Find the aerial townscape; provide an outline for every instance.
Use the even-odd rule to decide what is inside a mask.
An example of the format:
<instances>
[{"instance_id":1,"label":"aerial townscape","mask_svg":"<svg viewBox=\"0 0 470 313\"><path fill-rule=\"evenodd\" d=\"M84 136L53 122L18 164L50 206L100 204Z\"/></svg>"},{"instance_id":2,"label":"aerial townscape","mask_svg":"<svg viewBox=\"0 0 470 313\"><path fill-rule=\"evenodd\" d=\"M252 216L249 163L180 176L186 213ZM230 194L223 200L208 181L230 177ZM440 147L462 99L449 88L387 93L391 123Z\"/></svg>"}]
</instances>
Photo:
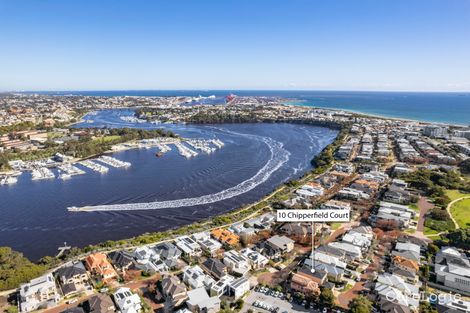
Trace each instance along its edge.
<instances>
[{"instance_id":1,"label":"aerial townscape","mask_svg":"<svg viewBox=\"0 0 470 313\"><path fill-rule=\"evenodd\" d=\"M318 154L311 156L312 168L299 178L289 180L257 201L212 218L165 231L82 247L63 246L56 257L45 257L33 264L11 248L0 248L0 286L9 311L84 312L432 312L467 312L470 308L470 260L467 254L470 244L469 216L470 131L468 127L369 116L340 110L291 105L292 100L278 97L228 95L210 104L200 103L202 97L111 97L3 94L0 98L2 188L13 186L18 178L28 173L35 179L62 178L94 171L105 175L109 168L137 167L112 156L114 152L131 149L155 149L161 157L174 147L182 157L191 158L201 153L208 155L226 145L220 139L185 139L164 128L171 125L213 125L267 123L286 123L326 127L337 130L337 137ZM276 212L285 209L351 210L351 221L342 223L277 222ZM121 118L129 127L83 127L98 111L131 110L135 114ZM89 206L82 208L69 208L71 215L94 208ZM141 125L153 125L153 129L140 129ZM113 211L113 204L104 207Z\"/></svg>"},{"instance_id":2,"label":"aerial townscape","mask_svg":"<svg viewBox=\"0 0 470 313\"><path fill-rule=\"evenodd\" d=\"M0 0L0 313L470 313L470 0L294 0L99 0Z\"/></svg>"}]
</instances>

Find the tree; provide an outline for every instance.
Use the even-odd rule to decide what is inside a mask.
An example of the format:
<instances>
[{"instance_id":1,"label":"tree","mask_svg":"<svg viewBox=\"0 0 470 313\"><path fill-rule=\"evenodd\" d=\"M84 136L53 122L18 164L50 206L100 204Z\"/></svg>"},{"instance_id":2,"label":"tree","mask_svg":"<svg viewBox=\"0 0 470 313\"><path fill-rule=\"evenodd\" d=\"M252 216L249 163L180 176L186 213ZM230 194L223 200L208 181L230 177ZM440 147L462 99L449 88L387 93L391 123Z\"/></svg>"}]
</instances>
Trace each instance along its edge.
<instances>
[{"instance_id":1,"label":"tree","mask_svg":"<svg viewBox=\"0 0 470 313\"><path fill-rule=\"evenodd\" d=\"M243 307L244 303L243 299L238 299L235 303L235 309L236 311L240 311Z\"/></svg>"},{"instance_id":2,"label":"tree","mask_svg":"<svg viewBox=\"0 0 470 313\"><path fill-rule=\"evenodd\" d=\"M372 302L367 299L366 297L362 296L358 296L350 301L349 304L349 312L354 313L367 313L371 312L372 308Z\"/></svg>"},{"instance_id":3,"label":"tree","mask_svg":"<svg viewBox=\"0 0 470 313\"><path fill-rule=\"evenodd\" d=\"M0 290L5 290L15 288L17 288L20 284L28 281L43 274L46 268L45 266L32 263L20 253L15 251L8 247L0 247Z\"/></svg>"},{"instance_id":4,"label":"tree","mask_svg":"<svg viewBox=\"0 0 470 313\"><path fill-rule=\"evenodd\" d=\"M461 229L461 228L449 233L447 236L450 245L453 246L459 247L465 249L470 249L470 228L464 229Z\"/></svg>"},{"instance_id":5,"label":"tree","mask_svg":"<svg viewBox=\"0 0 470 313\"><path fill-rule=\"evenodd\" d=\"M465 174L470 174L470 159L467 159L463 161L459 164L460 171Z\"/></svg>"},{"instance_id":6,"label":"tree","mask_svg":"<svg viewBox=\"0 0 470 313\"><path fill-rule=\"evenodd\" d=\"M439 247L433 243L430 243L428 246L428 253L431 255L435 255L439 251Z\"/></svg>"},{"instance_id":7,"label":"tree","mask_svg":"<svg viewBox=\"0 0 470 313\"><path fill-rule=\"evenodd\" d=\"M438 311L434 308L431 306L429 302L421 302L419 308L419 313L437 313Z\"/></svg>"},{"instance_id":8,"label":"tree","mask_svg":"<svg viewBox=\"0 0 470 313\"><path fill-rule=\"evenodd\" d=\"M321 288L320 299L321 304L322 304L325 306L331 307L335 304L334 303L335 298L331 289L325 288Z\"/></svg>"}]
</instances>

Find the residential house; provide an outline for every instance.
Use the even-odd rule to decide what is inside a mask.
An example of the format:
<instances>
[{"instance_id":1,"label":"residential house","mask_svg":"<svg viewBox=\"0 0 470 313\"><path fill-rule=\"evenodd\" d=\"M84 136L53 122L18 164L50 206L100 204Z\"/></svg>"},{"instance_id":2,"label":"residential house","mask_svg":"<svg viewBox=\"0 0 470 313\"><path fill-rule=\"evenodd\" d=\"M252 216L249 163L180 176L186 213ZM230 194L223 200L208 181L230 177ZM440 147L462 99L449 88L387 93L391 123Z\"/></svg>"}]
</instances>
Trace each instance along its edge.
<instances>
[{"instance_id":1,"label":"residential house","mask_svg":"<svg viewBox=\"0 0 470 313\"><path fill-rule=\"evenodd\" d=\"M419 307L419 287L405 282L401 277L392 274L386 273L378 276L377 281L374 288L377 295L380 301L386 301L384 300L394 299L394 302L404 306L410 307L413 311Z\"/></svg>"},{"instance_id":2,"label":"residential house","mask_svg":"<svg viewBox=\"0 0 470 313\"><path fill-rule=\"evenodd\" d=\"M229 296L233 297L236 301L237 300L246 294L250 289L250 283L248 279L244 277L241 277L236 279L229 282L228 286L229 292Z\"/></svg>"},{"instance_id":3,"label":"residential house","mask_svg":"<svg viewBox=\"0 0 470 313\"><path fill-rule=\"evenodd\" d=\"M106 255L102 253L89 254L85 259L85 263L88 270L94 275L98 276L105 282L117 278L117 273L109 262Z\"/></svg>"},{"instance_id":4,"label":"residential house","mask_svg":"<svg viewBox=\"0 0 470 313\"><path fill-rule=\"evenodd\" d=\"M354 172L354 166L350 163L336 163L334 166L334 170L345 173L350 174Z\"/></svg>"},{"instance_id":5,"label":"residential house","mask_svg":"<svg viewBox=\"0 0 470 313\"><path fill-rule=\"evenodd\" d=\"M141 270L148 273L165 272L169 270L169 268L166 263L162 260L155 250L145 246L134 249L133 255L136 261L136 267Z\"/></svg>"},{"instance_id":6,"label":"residential house","mask_svg":"<svg viewBox=\"0 0 470 313\"><path fill-rule=\"evenodd\" d=\"M234 246L238 245L240 241L240 237L226 229L219 228L212 231L211 234L214 238L223 244L229 246Z\"/></svg>"},{"instance_id":7,"label":"residential house","mask_svg":"<svg viewBox=\"0 0 470 313\"><path fill-rule=\"evenodd\" d=\"M269 260L264 256L258 252L253 250L249 248L245 248L240 251L240 253L248 259L249 263L253 269L260 269L265 267L269 262Z\"/></svg>"},{"instance_id":8,"label":"residential house","mask_svg":"<svg viewBox=\"0 0 470 313\"><path fill-rule=\"evenodd\" d=\"M322 263L322 262L316 260L312 260L312 258L309 258L305 260L304 265L305 266L310 269L314 268L316 273L317 271L320 272L326 273L327 277L332 280L335 281L340 281L344 278L345 270L333 264Z\"/></svg>"},{"instance_id":9,"label":"residential house","mask_svg":"<svg viewBox=\"0 0 470 313\"><path fill-rule=\"evenodd\" d=\"M351 205L349 202L334 200L329 200L327 201L321 205L321 209L325 209L332 210L332 209L337 210L349 210L351 209Z\"/></svg>"},{"instance_id":10,"label":"residential house","mask_svg":"<svg viewBox=\"0 0 470 313\"><path fill-rule=\"evenodd\" d=\"M407 271L417 273L419 269L419 266L417 261L407 259L398 255L396 255L392 257L392 264L394 268L398 268Z\"/></svg>"},{"instance_id":11,"label":"residential house","mask_svg":"<svg viewBox=\"0 0 470 313\"><path fill-rule=\"evenodd\" d=\"M324 193L324 188L318 183L314 182L310 182L310 183L304 185L300 188L296 190L296 194L297 194L303 197L315 197L322 196Z\"/></svg>"},{"instance_id":12,"label":"residential house","mask_svg":"<svg viewBox=\"0 0 470 313\"><path fill-rule=\"evenodd\" d=\"M229 250L224 253L224 257L223 261L224 263L232 273L235 273L242 276L249 272L250 268L251 268L248 261L248 260L249 259L239 252L235 250Z\"/></svg>"},{"instance_id":13,"label":"residential house","mask_svg":"<svg viewBox=\"0 0 470 313\"><path fill-rule=\"evenodd\" d=\"M113 265L115 269L122 273L126 273L125 272L133 267L135 263L135 261L132 253L125 250L121 250L119 251L115 251L108 254L108 257Z\"/></svg>"},{"instance_id":14,"label":"residential house","mask_svg":"<svg viewBox=\"0 0 470 313\"><path fill-rule=\"evenodd\" d=\"M362 257L362 249L357 246L354 245L346 242L332 242L328 244L328 246L339 249L344 251L346 255L348 255L355 259L358 259Z\"/></svg>"},{"instance_id":15,"label":"residential house","mask_svg":"<svg viewBox=\"0 0 470 313\"><path fill-rule=\"evenodd\" d=\"M212 256L216 255L218 250L222 248L222 244L216 240L212 239L209 232L202 232L194 234L193 233L192 237L200 246L202 250L208 253Z\"/></svg>"},{"instance_id":16,"label":"residential house","mask_svg":"<svg viewBox=\"0 0 470 313\"><path fill-rule=\"evenodd\" d=\"M160 257L160 259L164 260L165 264L171 269L176 267L178 263L178 261L181 257L182 252L174 245L173 244L168 242L165 242L157 245L153 248L158 256Z\"/></svg>"},{"instance_id":17,"label":"residential house","mask_svg":"<svg viewBox=\"0 0 470 313\"><path fill-rule=\"evenodd\" d=\"M223 295L228 295L229 293L229 284L236 279L232 276L230 275L226 275L221 278L221 279L211 286L210 293L211 297L215 296L220 297Z\"/></svg>"},{"instance_id":18,"label":"residential house","mask_svg":"<svg viewBox=\"0 0 470 313\"><path fill-rule=\"evenodd\" d=\"M208 313L216 313L220 311L220 303L221 301L218 296L210 297L205 289L202 287L187 292L188 298L186 302L189 310L194 313L194 312L199 313L199 312Z\"/></svg>"},{"instance_id":19,"label":"residential house","mask_svg":"<svg viewBox=\"0 0 470 313\"><path fill-rule=\"evenodd\" d=\"M406 258L410 260L418 261L419 263L420 259L420 252L421 248L419 245L409 242L397 242L397 243L393 252L392 250L392 255L395 256L397 255Z\"/></svg>"},{"instance_id":20,"label":"residential house","mask_svg":"<svg viewBox=\"0 0 470 313\"><path fill-rule=\"evenodd\" d=\"M184 255L191 257L196 257L201 255L201 248L199 244L194 240L191 238L187 236L178 237L175 241L177 247L182 251Z\"/></svg>"},{"instance_id":21,"label":"residential house","mask_svg":"<svg viewBox=\"0 0 470 313\"><path fill-rule=\"evenodd\" d=\"M52 274L47 274L40 277L33 279L29 282L25 284L20 285L19 296L19 307L21 312L27 312L34 311L39 309L48 308L55 306L60 302L60 296L57 290L54 278Z\"/></svg>"},{"instance_id":22,"label":"residential house","mask_svg":"<svg viewBox=\"0 0 470 313\"><path fill-rule=\"evenodd\" d=\"M284 236L275 235L267 240L265 243L265 247L267 250L267 254L272 257L279 257L284 254L290 252L294 249L294 241L288 237Z\"/></svg>"},{"instance_id":23,"label":"residential house","mask_svg":"<svg viewBox=\"0 0 470 313\"><path fill-rule=\"evenodd\" d=\"M351 188L362 191L370 195L374 194L379 188L379 183L375 181L373 181L362 179L358 179L351 184L350 188Z\"/></svg>"},{"instance_id":24,"label":"residential house","mask_svg":"<svg viewBox=\"0 0 470 313\"><path fill-rule=\"evenodd\" d=\"M142 305L140 297L136 294L132 293L129 288L122 287L117 289L113 296L120 313L139 313L142 309Z\"/></svg>"},{"instance_id":25,"label":"residential house","mask_svg":"<svg viewBox=\"0 0 470 313\"><path fill-rule=\"evenodd\" d=\"M219 242L211 238L207 238L198 242L202 250L208 252L211 256L215 256L220 249L222 248L222 244Z\"/></svg>"},{"instance_id":26,"label":"residential house","mask_svg":"<svg viewBox=\"0 0 470 313\"><path fill-rule=\"evenodd\" d=\"M436 254L435 261L436 281L447 287L459 292L463 292L470 295L470 259L463 253L459 252L456 248L450 247L444 247Z\"/></svg>"},{"instance_id":27,"label":"residential house","mask_svg":"<svg viewBox=\"0 0 470 313\"><path fill-rule=\"evenodd\" d=\"M352 244L360 248L364 252L368 250L371 245L371 241L366 235L352 231L347 233L342 237L341 241L347 243Z\"/></svg>"},{"instance_id":28,"label":"residential house","mask_svg":"<svg viewBox=\"0 0 470 313\"><path fill-rule=\"evenodd\" d=\"M201 264L201 268L204 270L213 277L217 279L221 279L222 277L226 276L228 271L226 265L217 259L213 258L209 258Z\"/></svg>"},{"instance_id":29,"label":"residential house","mask_svg":"<svg viewBox=\"0 0 470 313\"><path fill-rule=\"evenodd\" d=\"M168 304L168 308L177 307L181 305L186 301L187 297L187 290L184 284L175 276L167 276L162 279L161 285L162 287L162 293Z\"/></svg>"},{"instance_id":30,"label":"residential house","mask_svg":"<svg viewBox=\"0 0 470 313\"><path fill-rule=\"evenodd\" d=\"M204 273L202 269L197 265L193 266L188 266L184 268L183 273L183 282L187 284L190 288L194 289L203 287L207 289L209 289L215 282L215 280L211 277L205 274Z\"/></svg>"},{"instance_id":31,"label":"residential house","mask_svg":"<svg viewBox=\"0 0 470 313\"><path fill-rule=\"evenodd\" d=\"M327 274L322 271L314 271L312 274L311 268L303 267L297 273L293 274L291 279L290 288L294 291L299 292L305 295L318 295L320 292L320 286L323 285L327 278Z\"/></svg>"},{"instance_id":32,"label":"residential house","mask_svg":"<svg viewBox=\"0 0 470 313\"><path fill-rule=\"evenodd\" d=\"M85 301L82 306L85 312L88 313L111 313L116 311L115 305L114 304L112 300L108 295L104 294L97 294L92 296Z\"/></svg>"},{"instance_id":33,"label":"residential house","mask_svg":"<svg viewBox=\"0 0 470 313\"><path fill-rule=\"evenodd\" d=\"M336 195L340 198L348 199L356 201L361 200L368 200L370 197L370 195L360 190L359 190L352 188L342 188Z\"/></svg>"},{"instance_id":34,"label":"residential house","mask_svg":"<svg viewBox=\"0 0 470 313\"><path fill-rule=\"evenodd\" d=\"M89 279L88 274L82 262L77 262L65 266L58 269L55 274L61 286L62 292L64 296L68 296L76 293L86 291L92 289L89 283Z\"/></svg>"}]
</instances>

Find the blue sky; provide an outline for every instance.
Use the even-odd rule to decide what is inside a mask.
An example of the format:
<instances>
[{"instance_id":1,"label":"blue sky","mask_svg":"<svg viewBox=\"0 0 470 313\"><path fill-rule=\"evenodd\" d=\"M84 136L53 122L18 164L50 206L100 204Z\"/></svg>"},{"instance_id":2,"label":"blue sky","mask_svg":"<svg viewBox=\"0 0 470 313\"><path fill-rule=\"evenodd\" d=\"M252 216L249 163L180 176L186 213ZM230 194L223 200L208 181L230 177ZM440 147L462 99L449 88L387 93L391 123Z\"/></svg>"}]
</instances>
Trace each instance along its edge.
<instances>
[{"instance_id":1,"label":"blue sky","mask_svg":"<svg viewBox=\"0 0 470 313\"><path fill-rule=\"evenodd\" d=\"M202 0L130 1L110 0L42 1L0 0L0 90L85 90L138 89L272 89L470 91L470 0L392 0L388 1L366 0L220 0L208 1Z\"/></svg>"}]
</instances>

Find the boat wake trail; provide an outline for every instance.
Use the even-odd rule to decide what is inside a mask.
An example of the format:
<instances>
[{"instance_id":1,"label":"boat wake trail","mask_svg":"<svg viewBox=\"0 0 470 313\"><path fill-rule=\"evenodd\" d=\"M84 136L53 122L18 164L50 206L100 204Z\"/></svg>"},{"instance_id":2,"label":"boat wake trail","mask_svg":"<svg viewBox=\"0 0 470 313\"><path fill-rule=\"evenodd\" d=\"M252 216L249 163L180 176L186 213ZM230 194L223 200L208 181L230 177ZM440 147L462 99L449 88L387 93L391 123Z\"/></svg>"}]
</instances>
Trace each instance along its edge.
<instances>
[{"instance_id":1,"label":"boat wake trail","mask_svg":"<svg viewBox=\"0 0 470 313\"><path fill-rule=\"evenodd\" d=\"M270 138L257 135L239 133L227 130L222 131L235 135L251 138L265 143L268 147L270 151L270 157L266 164L253 176L235 186L219 192L198 197L142 203L114 204L108 205L87 206L80 208L68 208L72 211L122 211L145 210L155 210L162 209L186 207L209 204L232 198L247 192L253 189L268 180L273 173L289 160L290 152L283 148L283 143L277 141Z\"/></svg>"}]
</instances>

